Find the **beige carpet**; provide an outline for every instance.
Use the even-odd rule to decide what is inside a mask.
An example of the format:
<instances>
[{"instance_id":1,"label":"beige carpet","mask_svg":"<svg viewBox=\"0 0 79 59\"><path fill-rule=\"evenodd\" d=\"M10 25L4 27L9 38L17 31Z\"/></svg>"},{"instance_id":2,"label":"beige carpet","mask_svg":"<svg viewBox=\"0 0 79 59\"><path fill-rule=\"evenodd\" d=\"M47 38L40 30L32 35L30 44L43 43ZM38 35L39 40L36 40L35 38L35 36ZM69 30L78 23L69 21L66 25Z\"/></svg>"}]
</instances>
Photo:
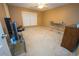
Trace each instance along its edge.
<instances>
[{"instance_id":1,"label":"beige carpet","mask_svg":"<svg viewBox=\"0 0 79 59\"><path fill-rule=\"evenodd\" d=\"M43 27L28 27L28 29L27 27L23 33L23 36L25 40L26 44L26 49L27 51L26 55L29 56L62 56L73 55L77 55L74 53L72 53L65 49L66 48L61 47L61 45L63 34L65 32L54 29L56 28Z\"/></svg>"}]
</instances>

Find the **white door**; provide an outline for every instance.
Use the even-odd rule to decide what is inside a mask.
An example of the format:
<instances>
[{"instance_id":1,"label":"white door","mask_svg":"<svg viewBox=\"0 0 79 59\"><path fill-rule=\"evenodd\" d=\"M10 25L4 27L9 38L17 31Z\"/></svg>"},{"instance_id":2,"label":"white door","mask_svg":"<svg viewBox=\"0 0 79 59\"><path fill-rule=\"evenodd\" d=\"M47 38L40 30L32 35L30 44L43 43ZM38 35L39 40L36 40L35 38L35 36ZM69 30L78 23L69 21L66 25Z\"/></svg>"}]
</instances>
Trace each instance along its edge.
<instances>
[{"instance_id":1,"label":"white door","mask_svg":"<svg viewBox=\"0 0 79 59\"><path fill-rule=\"evenodd\" d=\"M31 12L22 12L23 24L23 26L30 26L37 25L37 13Z\"/></svg>"},{"instance_id":2,"label":"white door","mask_svg":"<svg viewBox=\"0 0 79 59\"><path fill-rule=\"evenodd\" d=\"M6 38L2 38L2 37L4 33L1 23L0 24L0 56L10 56L11 54L7 43Z\"/></svg>"},{"instance_id":3,"label":"white door","mask_svg":"<svg viewBox=\"0 0 79 59\"><path fill-rule=\"evenodd\" d=\"M30 13L30 19L31 17L30 22L31 27L33 25L37 25L37 14L35 13Z\"/></svg>"},{"instance_id":4,"label":"white door","mask_svg":"<svg viewBox=\"0 0 79 59\"><path fill-rule=\"evenodd\" d=\"M23 26L30 26L30 17L28 13L22 13L23 21Z\"/></svg>"}]
</instances>

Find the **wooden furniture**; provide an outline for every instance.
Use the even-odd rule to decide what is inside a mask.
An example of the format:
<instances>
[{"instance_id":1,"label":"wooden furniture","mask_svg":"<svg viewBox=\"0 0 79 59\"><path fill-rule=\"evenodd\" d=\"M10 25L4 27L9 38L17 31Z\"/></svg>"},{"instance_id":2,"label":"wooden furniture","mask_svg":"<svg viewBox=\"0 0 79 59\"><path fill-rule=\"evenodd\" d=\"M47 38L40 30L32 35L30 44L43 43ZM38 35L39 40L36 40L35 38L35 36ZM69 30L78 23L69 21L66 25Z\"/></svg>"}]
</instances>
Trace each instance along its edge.
<instances>
[{"instance_id":1,"label":"wooden furniture","mask_svg":"<svg viewBox=\"0 0 79 59\"><path fill-rule=\"evenodd\" d=\"M61 45L63 47L67 49L72 52L75 51L75 50L77 47L79 39L79 29L75 27L66 27L65 30L63 38Z\"/></svg>"},{"instance_id":2,"label":"wooden furniture","mask_svg":"<svg viewBox=\"0 0 79 59\"><path fill-rule=\"evenodd\" d=\"M20 32L24 31L24 27L22 26L18 26L20 27L17 27L18 32Z\"/></svg>"}]
</instances>

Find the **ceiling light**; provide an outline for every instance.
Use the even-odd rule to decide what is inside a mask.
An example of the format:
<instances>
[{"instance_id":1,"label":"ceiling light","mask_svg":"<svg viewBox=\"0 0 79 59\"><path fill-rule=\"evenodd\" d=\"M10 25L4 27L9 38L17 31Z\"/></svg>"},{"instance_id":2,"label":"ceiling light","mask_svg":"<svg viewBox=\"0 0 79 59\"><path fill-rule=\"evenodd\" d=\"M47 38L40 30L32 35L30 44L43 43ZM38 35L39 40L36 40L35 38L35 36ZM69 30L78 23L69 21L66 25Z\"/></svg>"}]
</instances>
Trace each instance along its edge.
<instances>
[{"instance_id":1,"label":"ceiling light","mask_svg":"<svg viewBox=\"0 0 79 59\"><path fill-rule=\"evenodd\" d=\"M45 7L45 4L38 4L38 8L41 9Z\"/></svg>"}]
</instances>

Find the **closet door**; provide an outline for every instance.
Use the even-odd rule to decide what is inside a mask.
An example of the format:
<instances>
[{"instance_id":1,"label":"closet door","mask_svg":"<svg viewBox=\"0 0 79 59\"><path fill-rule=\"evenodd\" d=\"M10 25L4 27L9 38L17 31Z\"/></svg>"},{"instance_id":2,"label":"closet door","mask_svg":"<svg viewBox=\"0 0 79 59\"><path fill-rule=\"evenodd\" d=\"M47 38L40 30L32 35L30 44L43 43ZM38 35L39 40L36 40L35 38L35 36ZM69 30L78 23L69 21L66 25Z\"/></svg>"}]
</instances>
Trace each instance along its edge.
<instances>
[{"instance_id":1,"label":"closet door","mask_svg":"<svg viewBox=\"0 0 79 59\"><path fill-rule=\"evenodd\" d=\"M31 17L30 22L31 27L32 26L37 25L37 14L35 13L30 13L30 19Z\"/></svg>"},{"instance_id":2,"label":"closet door","mask_svg":"<svg viewBox=\"0 0 79 59\"><path fill-rule=\"evenodd\" d=\"M30 14L28 13L22 13L23 22L23 26L30 26Z\"/></svg>"},{"instance_id":3,"label":"closet door","mask_svg":"<svg viewBox=\"0 0 79 59\"><path fill-rule=\"evenodd\" d=\"M37 14L33 12L22 12L23 22L23 26L32 26L37 25Z\"/></svg>"}]
</instances>

